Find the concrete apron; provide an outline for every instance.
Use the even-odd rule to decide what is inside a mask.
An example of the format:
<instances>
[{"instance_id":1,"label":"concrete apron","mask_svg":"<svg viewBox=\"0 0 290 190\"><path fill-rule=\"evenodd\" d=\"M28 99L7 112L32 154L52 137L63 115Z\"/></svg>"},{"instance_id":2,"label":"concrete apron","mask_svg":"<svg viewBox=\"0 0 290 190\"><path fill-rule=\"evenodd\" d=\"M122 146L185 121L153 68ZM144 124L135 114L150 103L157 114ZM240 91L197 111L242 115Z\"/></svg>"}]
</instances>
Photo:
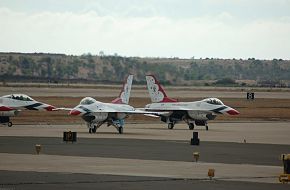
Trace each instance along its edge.
<instances>
[{"instance_id":1,"label":"concrete apron","mask_svg":"<svg viewBox=\"0 0 290 190\"><path fill-rule=\"evenodd\" d=\"M0 170L19 171L50 172L73 173L98 174L123 175L130 176L139 176L162 177L184 179L209 180L207 175L209 169L215 169L215 177L212 179L219 180L225 180L242 181L266 183L279 183L278 179L278 175L282 173L283 167L273 166L256 165L236 164L210 163L198 162L166 161L132 159L107 158L101 157L87 157L69 156L47 155L42 154L38 155L24 154L16 154L0 153Z\"/></svg>"}]
</instances>

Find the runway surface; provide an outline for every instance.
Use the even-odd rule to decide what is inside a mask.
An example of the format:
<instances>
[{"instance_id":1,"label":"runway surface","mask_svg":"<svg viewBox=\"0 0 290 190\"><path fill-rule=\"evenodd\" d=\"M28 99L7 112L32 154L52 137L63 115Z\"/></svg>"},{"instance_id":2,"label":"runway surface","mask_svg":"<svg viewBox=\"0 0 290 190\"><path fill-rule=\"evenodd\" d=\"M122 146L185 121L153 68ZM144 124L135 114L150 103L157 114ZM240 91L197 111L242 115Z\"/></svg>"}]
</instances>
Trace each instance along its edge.
<instances>
[{"instance_id":1,"label":"runway surface","mask_svg":"<svg viewBox=\"0 0 290 190\"><path fill-rule=\"evenodd\" d=\"M66 143L62 142L63 138L33 137L0 137L0 153L23 154L34 154L35 150L31 148L36 144L41 144L43 147L42 153L46 155L55 155L70 156L116 158L132 159L151 160L178 161L191 162L193 159L192 152L200 152L200 157L199 161L203 162L237 164L249 164L260 165L281 166L281 161L276 157L285 152L289 151L289 145L258 144L252 143L209 142L207 141L201 142L200 146L191 146L189 141L156 140L146 139L134 139L100 138L96 139L90 138L81 138L74 144Z\"/></svg>"},{"instance_id":2,"label":"runway surface","mask_svg":"<svg viewBox=\"0 0 290 190\"><path fill-rule=\"evenodd\" d=\"M152 177L105 175L82 174L78 173L41 172L28 172L0 171L0 188L7 189L35 190L68 189L74 190L85 189L122 189L126 190L131 189L137 190L144 189L166 189L170 190L179 189L189 190L196 189L212 189L216 190L233 189L240 190L249 189L253 190L276 189L284 190L289 189L289 185L273 184L262 183L242 182L233 181L209 180L184 179L168 178Z\"/></svg>"},{"instance_id":3,"label":"runway surface","mask_svg":"<svg viewBox=\"0 0 290 190\"><path fill-rule=\"evenodd\" d=\"M282 153L290 153L289 145L290 123L285 122L269 123L255 123L212 123L209 131L199 128L195 129L199 134L201 141L200 146L191 146L189 142L193 132L183 125L177 125L175 129L171 130L166 129L163 124L127 124L123 135L117 134L115 127L101 127L96 134L88 134L86 127L82 125L69 126L65 125L16 125L11 128L0 126L0 188L13 189L95 189L158 189L162 188L171 189L190 189L194 188L211 189L289 189L289 185L278 184L278 176L282 171L282 164L279 158ZM78 132L78 141L74 144L62 142L62 133L69 130ZM214 180L208 180L207 173L209 168L213 168L216 170ZM42 144L41 155L35 155L35 144ZM199 162L194 161L193 152L200 152Z\"/></svg>"},{"instance_id":4,"label":"runway surface","mask_svg":"<svg viewBox=\"0 0 290 190\"><path fill-rule=\"evenodd\" d=\"M105 125L99 128L96 134L89 134L85 124L71 125L47 125L43 124L25 125L14 125L11 129L0 125L0 136L13 136L56 137L62 137L63 131L74 131L78 132L78 137L83 138L113 138L136 139L174 140L189 140L192 136L192 131L184 124L179 124L175 125L174 130L168 130L167 125L163 123L159 124L154 123L142 124L141 123L131 124L127 123L125 126L123 135L118 135L117 130L113 127L106 127ZM247 143L274 144L279 144L290 145L289 130L290 132L290 122L220 122L216 123L210 123L208 132L204 127L195 127L194 131L199 132L199 135L202 141L225 142L231 142L242 143L246 140Z\"/></svg>"}]
</instances>

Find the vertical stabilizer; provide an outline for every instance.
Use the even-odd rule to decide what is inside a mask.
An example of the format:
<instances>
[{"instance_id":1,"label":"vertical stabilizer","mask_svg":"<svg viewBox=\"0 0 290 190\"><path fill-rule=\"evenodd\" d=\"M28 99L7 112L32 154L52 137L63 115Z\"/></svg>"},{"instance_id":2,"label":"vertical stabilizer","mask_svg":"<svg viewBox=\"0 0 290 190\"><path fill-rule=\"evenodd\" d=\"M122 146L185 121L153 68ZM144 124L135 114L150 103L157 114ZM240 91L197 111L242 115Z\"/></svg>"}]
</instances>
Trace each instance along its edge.
<instances>
[{"instance_id":1,"label":"vertical stabilizer","mask_svg":"<svg viewBox=\"0 0 290 190\"><path fill-rule=\"evenodd\" d=\"M124 82L123 85L122 89L118 97L119 98L114 99L112 102L112 103L119 104L128 104L129 102L130 95L133 78L133 75L128 75L128 76Z\"/></svg>"},{"instance_id":2,"label":"vertical stabilizer","mask_svg":"<svg viewBox=\"0 0 290 190\"><path fill-rule=\"evenodd\" d=\"M146 78L148 91L152 102L156 102L154 103L161 102L176 102L178 101L174 99L168 98L165 92L158 81L155 77L154 75L147 75Z\"/></svg>"}]
</instances>

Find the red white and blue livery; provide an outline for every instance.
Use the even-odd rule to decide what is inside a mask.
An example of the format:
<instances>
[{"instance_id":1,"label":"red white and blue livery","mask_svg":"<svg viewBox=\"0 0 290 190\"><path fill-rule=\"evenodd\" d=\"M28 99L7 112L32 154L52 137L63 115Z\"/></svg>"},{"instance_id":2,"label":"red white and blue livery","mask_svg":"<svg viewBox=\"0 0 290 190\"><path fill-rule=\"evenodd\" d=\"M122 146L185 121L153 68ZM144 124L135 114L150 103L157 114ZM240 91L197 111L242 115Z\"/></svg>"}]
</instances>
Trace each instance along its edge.
<instances>
[{"instance_id":1,"label":"red white and blue livery","mask_svg":"<svg viewBox=\"0 0 290 190\"><path fill-rule=\"evenodd\" d=\"M38 110L51 111L56 108L55 107L51 105L45 103L39 102L24 94L10 94L12 95L7 95L0 97L0 123L2 124L6 124L10 127L12 126L12 122L10 121L10 117L15 116L17 116L21 110L21 109L34 110Z\"/></svg>"},{"instance_id":2,"label":"red white and blue livery","mask_svg":"<svg viewBox=\"0 0 290 190\"><path fill-rule=\"evenodd\" d=\"M207 98L199 101L187 102L179 102L175 99L169 98L157 80L154 75L147 75L146 78L147 86L150 97L152 103L146 105L144 110L149 111L168 112L160 115L162 121L168 124L168 129L173 129L175 124L181 121L183 121L189 125L189 129L193 130L195 125L200 126L205 126L208 131L208 126L207 121L212 120L216 118L218 114L238 115L240 113L236 110L226 105L224 105L222 101L216 98Z\"/></svg>"},{"instance_id":3,"label":"red white and blue livery","mask_svg":"<svg viewBox=\"0 0 290 190\"><path fill-rule=\"evenodd\" d=\"M150 115L151 114L158 115L158 112L149 112L141 110L138 110L128 104L129 102L130 95L133 78L133 75L129 75L126 79L123 86L118 98L114 99L111 103L106 103L95 100L94 98L88 97L83 98L77 106L73 108L57 108L60 110L70 110L69 115L74 115L81 116L84 121L86 121L87 125L89 129L89 133L96 133L96 130L102 125L106 123L108 127L109 126L113 126L117 129L120 134L122 134L125 120L129 115L134 114L146 114Z\"/></svg>"}]
</instances>

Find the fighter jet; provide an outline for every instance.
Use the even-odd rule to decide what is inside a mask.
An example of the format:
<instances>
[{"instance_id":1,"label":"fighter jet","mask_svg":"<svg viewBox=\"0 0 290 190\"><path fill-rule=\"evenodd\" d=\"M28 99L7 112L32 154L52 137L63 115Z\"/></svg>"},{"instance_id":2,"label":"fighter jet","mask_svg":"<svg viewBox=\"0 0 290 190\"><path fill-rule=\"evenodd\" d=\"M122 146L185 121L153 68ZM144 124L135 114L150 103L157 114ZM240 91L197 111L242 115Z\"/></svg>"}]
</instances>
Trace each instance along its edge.
<instances>
[{"instance_id":1,"label":"fighter jet","mask_svg":"<svg viewBox=\"0 0 290 190\"><path fill-rule=\"evenodd\" d=\"M187 102L179 102L175 99L169 98L160 84L157 80L154 75L147 75L146 78L147 86L152 103L145 106L145 110L147 111L168 112L160 116L162 121L168 124L168 129L173 129L175 124L181 121L183 121L188 124L190 130L193 130L195 125L200 126L205 126L208 131L208 126L207 122L216 118L218 114L238 115L239 113L238 111L226 105L220 100L216 98L207 98L199 101Z\"/></svg>"},{"instance_id":2,"label":"fighter jet","mask_svg":"<svg viewBox=\"0 0 290 190\"><path fill-rule=\"evenodd\" d=\"M10 94L12 95L7 95L0 97L0 123L3 124L7 124L9 128L13 125L11 121L10 122L10 117L17 116L21 110L21 109L36 110L40 110L51 111L56 108L55 107L51 105L40 102L39 102L24 94Z\"/></svg>"},{"instance_id":3,"label":"fighter jet","mask_svg":"<svg viewBox=\"0 0 290 190\"><path fill-rule=\"evenodd\" d=\"M68 110L70 115L80 116L86 122L89 129L89 133L95 133L98 128L105 123L107 123L107 126L114 126L118 130L119 134L123 133L124 122L127 117L132 114L157 115L160 113L156 112L150 112L142 110L138 110L133 107L128 105L130 96L131 88L133 77L133 75L129 75L124 82L123 87L120 93L118 98L114 99L111 103L106 103L95 100L94 98L88 97L83 98L77 106L73 108L59 108L56 110Z\"/></svg>"}]
</instances>

